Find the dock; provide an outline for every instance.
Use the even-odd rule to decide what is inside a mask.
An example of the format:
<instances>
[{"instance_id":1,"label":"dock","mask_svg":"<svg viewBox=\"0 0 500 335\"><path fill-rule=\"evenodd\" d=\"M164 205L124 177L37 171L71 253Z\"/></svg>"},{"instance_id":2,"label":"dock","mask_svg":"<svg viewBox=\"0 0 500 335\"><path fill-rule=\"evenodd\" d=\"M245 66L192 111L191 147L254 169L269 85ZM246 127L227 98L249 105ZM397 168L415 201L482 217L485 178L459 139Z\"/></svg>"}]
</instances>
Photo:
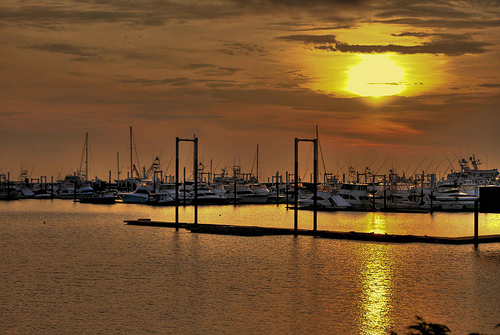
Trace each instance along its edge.
<instances>
[{"instance_id":1,"label":"dock","mask_svg":"<svg viewBox=\"0 0 500 335\"><path fill-rule=\"evenodd\" d=\"M478 241L474 240L474 236L456 237L445 237L413 235L383 234L360 232L351 231L347 232L319 230L310 230L300 229L296 230L289 228L281 228L250 226L243 226L216 224L204 224L182 223L155 221L148 219L124 220L127 225L171 228L185 229L193 233L214 234L240 236L274 236L278 235L309 236L320 238L363 241L381 242L388 243L417 243L458 245L482 243L496 243L500 242L500 235L483 235L478 237Z\"/></svg>"}]
</instances>

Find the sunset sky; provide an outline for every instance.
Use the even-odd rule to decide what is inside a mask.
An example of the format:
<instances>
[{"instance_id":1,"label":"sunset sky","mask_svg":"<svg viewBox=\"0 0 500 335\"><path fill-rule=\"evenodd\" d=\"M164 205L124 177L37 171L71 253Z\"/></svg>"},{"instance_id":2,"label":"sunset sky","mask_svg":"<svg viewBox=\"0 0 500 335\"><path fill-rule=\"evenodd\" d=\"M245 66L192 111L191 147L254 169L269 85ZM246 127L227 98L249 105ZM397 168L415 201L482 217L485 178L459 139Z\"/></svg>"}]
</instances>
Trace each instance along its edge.
<instances>
[{"instance_id":1,"label":"sunset sky","mask_svg":"<svg viewBox=\"0 0 500 335\"><path fill-rule=\"evenodd\" d=\"M257 144L261 171L266 176L293 169L294 138L313 138L318 124L322 152L327 172L342 173L351 165L360 170L369 165L383 174L389 168L408 173L418 170L449 172L449 159L458 169L457 158L467 158L473 154L484 161L483 168L500 168L500 60L500 2L496 0L450 1L340 0L177 0L83 0L67 1L2 0L0 8L0 173L10 172L12 179L17 179L22 168L29 170L32 177L67 175L79 169L86 132L90 137L91 175L107 180L109 170L116 176L118 152L123 173L129 170L129 127L133 127L140 165L148 167L158 155L165 171L174 154L175 137L190 138L196 135L200 142L200 161L218 169L240 163L244 172L251 172ZM307 160L310 149L305 143L301 148L301 160ZM184 165L190 144L182 144ZM172 160L168 173L174 173Z\"/></svg>"}]
</instances>

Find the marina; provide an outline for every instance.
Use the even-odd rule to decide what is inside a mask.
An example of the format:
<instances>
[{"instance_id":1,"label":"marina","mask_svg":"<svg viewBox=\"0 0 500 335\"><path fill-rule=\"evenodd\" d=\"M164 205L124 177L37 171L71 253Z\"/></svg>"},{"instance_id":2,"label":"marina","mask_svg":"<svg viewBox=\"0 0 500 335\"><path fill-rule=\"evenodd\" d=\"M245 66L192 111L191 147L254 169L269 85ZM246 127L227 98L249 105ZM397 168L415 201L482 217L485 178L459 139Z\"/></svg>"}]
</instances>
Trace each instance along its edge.
<instances>
[{"instance_id":1,"label":"marina","mask_svg":"<svg viewBox=\"0 0 500 335\"><path fill-rule=\"evenodd\" d=\"M240 335L271 334L421 335L436 334L500 335L500 138L498 112L500 97L500 1L344 1L235 0L3 1L0 16L1 69L0 92L0 335L39 334L93 334Z\"/></svg>"},{"instance_id":2,"label":"marina","mask_svg":"<svg viewBox=\"0 0 500 335\"><path fill-rule=\"evenodd\" d=\"M483 170L479 168L481 161L473 156L469 158L470 162L464 159L459 161L460 171L454 171L438 180L436 174L423 172L409 176L399 175L391 170L389 174L379 175L372 172L368 168L362 173L350 169L348 175L341 176L323 173L323 181L319 182L318 159L314 163L314 178L307 182L294 177L299 175L298 166L298 150L295 155L296 160L294 173L286 172L285 176L278 173L267 182L260 182L258 172L245 174L239 166L234 166L232 177L224 169L220 175L212 172L205 172L202 164L198 162L196 151L198 140L178 139L176 141L194 141L196 145L190 179L186 179L186 167L182 181L179 169L178 149L176 153L176 175L164 176L159 159L155 159L149 169L141 174L137 169L132 169L128 179L111 181L111 170L108 182L97 179L88 181L86 171L68 175L62 180L55 181L44 176L37 179L27 178L27 171L22 172L18 181L10 181L10 173L0 175L0 200L39 199L50 199L54 198L112 204L116 200L126 203L136 203L159 206L180 205L270 204L291 203L294 208L317 210L343 210L420 211L424 212L443 211L473 211L475 203L479 201L480 210L485 211L485 207L480 206L487 203L488 211L500 211L500 175L497 169ZM317 152L317 139L311 140L296 139L296 148L299 141L314 141ZM484 194L481 198L481 188Z\"/></svg>"}]
</instances>

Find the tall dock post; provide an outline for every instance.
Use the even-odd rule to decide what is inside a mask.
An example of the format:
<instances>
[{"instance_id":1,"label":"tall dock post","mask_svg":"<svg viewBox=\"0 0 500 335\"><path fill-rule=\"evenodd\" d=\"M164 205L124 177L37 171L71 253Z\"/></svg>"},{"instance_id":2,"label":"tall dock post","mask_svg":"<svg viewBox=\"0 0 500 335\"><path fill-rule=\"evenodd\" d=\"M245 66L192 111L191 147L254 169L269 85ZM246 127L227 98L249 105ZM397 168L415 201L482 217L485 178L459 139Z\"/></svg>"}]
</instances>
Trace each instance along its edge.
<instances>
[{"instance_id":1,"label":"tall dock post","mask_svg":"<svg viewBox=\"0 0 500 335\"><path fill-rule=\"evenodd\" d=\"M276 203L278 207L279 205L279 200L280 188L279 175L279 171L277 171L276 174Z\"/></svg>"},{"instance_id":2,"label":"tall dock post","mask_svg":"<svg viewBox=\"0 0 500 335\"><path fill-rule=\"evenodd\" d=\"M178 210L179 202L179 144L180 140L179 137L176 137L176 158L175 179L175 191L176 189L175 198L175 218L176 230L180 229L179 228L179 208Z\"/></svg>"},{"instance_id":3,"label":"tall dock post","mask_svg":"<svg viewBox=\"0 0 500 335\"><path fill-rule=\"evenodd\" d=\"M295 179L294 188L294 210L295 208L294 217L294 236L297 236L298 228L298 175L299 177L298 168L298 146L299 142L303 141L308 142L313 142L314 148L314 164L313 195L313 208L314 212L313 217L313 231L317 231L317 194L318 172L318 139L301 139L295 138L295 160L294 175Z\"/></svg>"},{"instance_id":4,"label":"tall dock post","mask_svg":"<svg viewBox=\"0 0 500 335\"><path fill-rule=\"evenodd\" d=\"M479 240L478 237L478 220L479 208L478 204L479 202L480 201L476 200L474 202L474 248L477 249Z\"/></svg>"},{"instance_id":5,"label":"tall dock post","mask_svg":"<svg viewBox=\"0 0 500 335\"><path fill-rule=\"evenodd\" d=\"M314 201L313 205L314 209L313 228L313 231L316 232L317 230L317 205L318 177L318 138L313 139L314 151L314 166L313 164L314 172L314 188L313 186L314 194Z\"/></svg>"},{"instance_id":6,"label":"tall dock post","mask_svg":"<svg viewBox=\"0 0 500 335\"><path fill-rule=\"evenodd\" d=\"M198 171L198 138L194 137L193 143L194 141L194 154L193 152L194 160L194 168L193 172L194 176L194 185L195 189L194 196L194 224L198 224Z\"/></svg>"},{"instance_id":7,"label":"tall dock post","mask_svg":"<svg viewBox=\"0 0 500 335\"><path fill-rule=\"evenodd\" d=\"M297 236L298 226L298 147L299 139L295 137L295 153L294 174L294 236Z\"/></svg>"},{"instance_id":8,"label":"tall dock post","mask_svg":"<svg viewBox=\"0 0 500 335\"><path fill-rule=\"evenodd\" d=\"M175 217L176 231L179 227L179 166L179 142L183 141L187 141L194 142L193 162L194 188L195 186L194 199L194 224L198 224L198 207L197 209L198 201L198 189L197 191L198 183L198 139L196 136L192 139L181 139L178 137L176 137L176 175L175 179L176 187L176 193L175 206L176 208L175 213ZM186 198L184 195L184 202L186 202Z\"/></svg>"},{"instance_id":9,"label":"tall dock post","mask_svg":"<svg viewBox=\"0 0 500 335\"><path fill-rule=\"evenodd\" d=\"M54 185L53 176L51 176L51 199L55 198L54 197Z\"/></svg>"}]
</instances>

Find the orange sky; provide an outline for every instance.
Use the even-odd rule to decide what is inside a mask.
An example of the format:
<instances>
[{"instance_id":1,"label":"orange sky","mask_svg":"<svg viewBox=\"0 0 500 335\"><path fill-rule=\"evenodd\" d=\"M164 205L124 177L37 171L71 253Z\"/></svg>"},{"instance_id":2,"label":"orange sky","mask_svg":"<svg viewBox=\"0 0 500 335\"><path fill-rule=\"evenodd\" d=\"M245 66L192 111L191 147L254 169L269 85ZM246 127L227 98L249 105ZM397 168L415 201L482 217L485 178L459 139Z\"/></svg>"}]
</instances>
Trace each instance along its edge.
<instances>
[{"instance_id":1,"label":"orange sky","mask_svg":"<svg viewBox=\"0 0 500 335\"><path fill-rule=\"evenodd\" d=\"M133 127L141 166L148 167L158 155L165 171L174 153L175 137L190 138L196 133L200 142L200 160L207 166L231 168L235 161L247 173L252 169L256 146L259 145L261 173L267 176L293 169L294 137L313 138L318 124L326 171L336 173L346 172L348 164L360 170L374 161L372 169L384 174L389 168L408 173L425 168L432 172L449 170L448 157L458 169L457 159L474 155L484 160L483 167L500 168L499 73L500 9L497 1L446 1L244 0L185 1L135 0L22 1L4 0L0 6L0 173L8 173L16 180L21 169L28 169L34 179L42 175L58 177L74 172L80 165L85 134L90 133L91 175L107 179L109 170L116 175L118 152L122 171L129 171L128 127ZM363 93L346 90L353 79L356 66L358 70L357 85L365 87ZM368 97L376 88L390 93L382 98ZM304 144L301 160L308 160L309 148ZM190 147L186 143L183 147L183 162ZM167 173L174 174L173 161Z\"/></svg>"}]
</instances>

